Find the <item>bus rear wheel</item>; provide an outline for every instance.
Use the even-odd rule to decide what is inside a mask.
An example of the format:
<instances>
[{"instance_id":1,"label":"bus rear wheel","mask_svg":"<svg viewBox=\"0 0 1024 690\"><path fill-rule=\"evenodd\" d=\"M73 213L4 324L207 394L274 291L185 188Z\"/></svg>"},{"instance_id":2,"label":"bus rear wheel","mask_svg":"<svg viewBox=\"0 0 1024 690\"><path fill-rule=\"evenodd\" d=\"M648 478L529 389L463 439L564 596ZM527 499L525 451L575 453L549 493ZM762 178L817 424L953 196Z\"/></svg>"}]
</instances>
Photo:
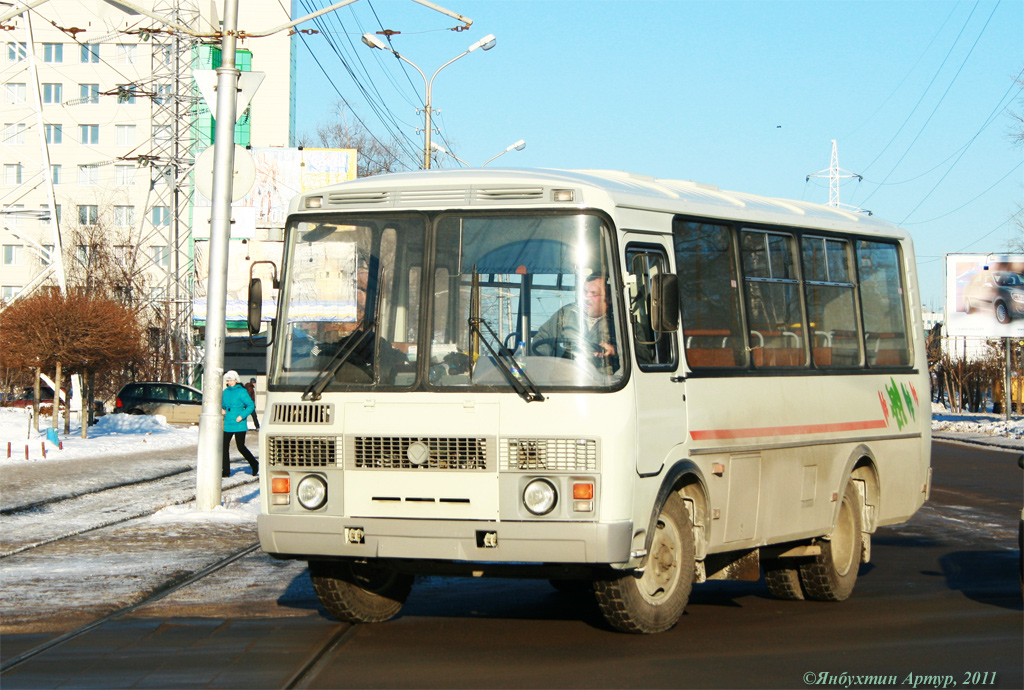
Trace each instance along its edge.
<instances>
[{"instance_id":1,"label":"bus rear wheel","mask_svg":"<svg viewBox=\"0 0 1024 690\"><path fill-rule=\"evenodd\" d=\"M342 621L353 623L371 623L387 621L397 615L409 594L414 580L412 575L401 573L386 566L369 563L318 561L309 561L309 571L313 586L321 603L330 615Z\"/></svg>"},{"instance_id":2,"label":"bus rear wheel","mask_svg":"<svg viewBox=\"0 0 1024 690\"><path fill-rule=\"evenodd\" d=\"M631 633L655 633L667 630L674 626L682 614L691 592L694 576L694 547L692 521L679 494L672 493L662 508L643 571L628 572L616 578L596 580L593 585L597 602L607 622L620 631Z\"/></svg>"},{"instance_id":3,"label":"bus rear wheel","mask_svg":"<svg viewBox=\"0 0 1024 690\"><path fill-rule=\"evenodd\" d=\"M806 599L799 577L799 566L795 564L788 566L784 564L787 559L763 559L761 563L764 570L766 584L772 597L780 600L797 601Z\"/></svg>"},{"instance_id":4,"label":"bus rear wheel","mask_svg":"<svg viewBox=\"0 0 1024 690\"><path fill-rule=\"evenodd\" d=\"M800 565L800 581L807 599L819 601L843 601L851 595L857 578L861 558L862 544L862 513L859 495L851 480L845 488L836 525L830 539L820 541L821 553Z\"/></svg>"}]
</instances>

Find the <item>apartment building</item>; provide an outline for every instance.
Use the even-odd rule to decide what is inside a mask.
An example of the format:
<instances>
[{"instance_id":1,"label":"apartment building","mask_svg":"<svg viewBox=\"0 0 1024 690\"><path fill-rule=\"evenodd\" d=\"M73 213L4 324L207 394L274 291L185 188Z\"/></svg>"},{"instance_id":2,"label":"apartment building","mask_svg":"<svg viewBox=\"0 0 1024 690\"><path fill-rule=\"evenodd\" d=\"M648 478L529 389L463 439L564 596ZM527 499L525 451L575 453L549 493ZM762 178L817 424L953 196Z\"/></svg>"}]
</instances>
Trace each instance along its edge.
<instances>
[{"instance_id":1,"label":"apartment building","mask_svg":"<svg viewBox=\"0 0 1024 690\"><path fill-rule=\"evenodd\" d=\"M144 14L127 14L122 8L92 0L51 0L1 23L0 48L0 301L7 301L39 284L57 284L53 203L60 222L65 274L86 274L99 240L129 278L123 289L145 291L132 297L186 308L193 253L191 164L211 139L213 117L192 82L191 69L219 67L220 40L215 35L217 3L200 3L189 0L136 0L137 4L205 36L173 31ZM290 103L291 42L286 31L270 37L238 41L238 67L267 73L264 81L235 130L241 144L256 146L289 146L291 136ZM287 3L271 0L245 0L239 27L253 32L288 22Z\"/></svg>"}]
</instances>

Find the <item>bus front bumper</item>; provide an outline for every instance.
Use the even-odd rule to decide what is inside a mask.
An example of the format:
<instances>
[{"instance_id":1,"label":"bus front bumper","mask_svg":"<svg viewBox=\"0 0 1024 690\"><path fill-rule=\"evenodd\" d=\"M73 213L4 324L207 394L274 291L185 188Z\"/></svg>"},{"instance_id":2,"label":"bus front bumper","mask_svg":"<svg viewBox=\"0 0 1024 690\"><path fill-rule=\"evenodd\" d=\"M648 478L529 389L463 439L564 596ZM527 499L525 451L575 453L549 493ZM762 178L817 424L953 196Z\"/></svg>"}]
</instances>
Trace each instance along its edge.
<instances>
[{"instance_id":1,"label":"bus front bumper","mask_svg":"<svg viewBox=\"0 0 1024 690\"><path fill-rule=\"evenodd\" d=\"M275 556L305 560L318 557L336 557L439 560L446 561L591 564L622 564L629 561L633 530L632 522L615 522L611 523L550 521L526 522L504 522L354 518L306 515L262 515L258 519L258 533L263 550Z\"/></svg>"}]
</instances>

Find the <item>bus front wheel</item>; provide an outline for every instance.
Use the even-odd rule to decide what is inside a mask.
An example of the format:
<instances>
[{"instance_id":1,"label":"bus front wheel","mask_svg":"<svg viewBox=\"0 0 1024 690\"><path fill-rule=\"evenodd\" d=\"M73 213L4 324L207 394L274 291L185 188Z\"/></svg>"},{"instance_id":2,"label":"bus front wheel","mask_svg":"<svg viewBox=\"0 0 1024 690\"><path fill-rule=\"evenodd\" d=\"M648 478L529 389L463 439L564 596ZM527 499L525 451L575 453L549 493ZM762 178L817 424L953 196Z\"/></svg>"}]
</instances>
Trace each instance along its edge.
<instances>
[{"instance_id":1,"label":"bus front wheel","mask_svg":"<svg viewBox=\"0 0 1024 690\"><path fill-rule=\"evenodd\" d=\"M820 541L821 553L800 566L800 581L807 599L819 601L843 601L851 595L857 578L861 558L862 544L862 527L860 497L851 480L845 488L836 524L830 539Z\"/></svg>"},{"instance_id":2,"label":"bus front wheel","mask_svg":"<svg viewBox=\"0 0 1024 690\"><path fill-rule=\"evenodd\" d=\"M397 615L411 590L414 577L374 563L309 561L309 571L313 586L321 603L330 615L342 621L353 623L371 623L387 621Z\"/></svg>"},{"instance_id":3,"label":"bus front wheel","mask_svg":"<svg viewBox=\"0 0 1024 690\"><path fill-rule=\"evenodd\" d=\"M692 523L684 502L678 494L672 492L659 514L649 552L642 571L632 571L612 579L599 579L594 582L595 595L602 613L609 624L620 631L632 633L655 633L668 630L678 621L688 601L694 578L694 545Z\"/></svg>"}]
</instances>

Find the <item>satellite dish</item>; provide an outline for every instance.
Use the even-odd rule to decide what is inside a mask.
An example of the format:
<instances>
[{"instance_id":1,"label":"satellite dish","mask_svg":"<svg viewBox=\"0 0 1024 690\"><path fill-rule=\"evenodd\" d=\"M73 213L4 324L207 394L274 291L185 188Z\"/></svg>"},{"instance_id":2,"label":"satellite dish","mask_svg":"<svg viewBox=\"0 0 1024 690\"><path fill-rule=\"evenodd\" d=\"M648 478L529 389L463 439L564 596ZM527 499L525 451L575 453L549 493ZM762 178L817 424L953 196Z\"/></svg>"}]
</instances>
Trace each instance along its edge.
<instances>
[{"instance_id":1,"label":"satellite dish","mask_svg":"<svg viewBox=\"0 0 1024 690\"><path fill-rule=\"evenodd\" d=\"M242 146L234 145L234 161L232 181L232 201L238 201L250 192L254 184L256 171L255 162L250 152ZM193 171L196 188L208 199L212 199L215 146L210 146L202 152L196 161Z\"/></svg>"}]
</instances>

